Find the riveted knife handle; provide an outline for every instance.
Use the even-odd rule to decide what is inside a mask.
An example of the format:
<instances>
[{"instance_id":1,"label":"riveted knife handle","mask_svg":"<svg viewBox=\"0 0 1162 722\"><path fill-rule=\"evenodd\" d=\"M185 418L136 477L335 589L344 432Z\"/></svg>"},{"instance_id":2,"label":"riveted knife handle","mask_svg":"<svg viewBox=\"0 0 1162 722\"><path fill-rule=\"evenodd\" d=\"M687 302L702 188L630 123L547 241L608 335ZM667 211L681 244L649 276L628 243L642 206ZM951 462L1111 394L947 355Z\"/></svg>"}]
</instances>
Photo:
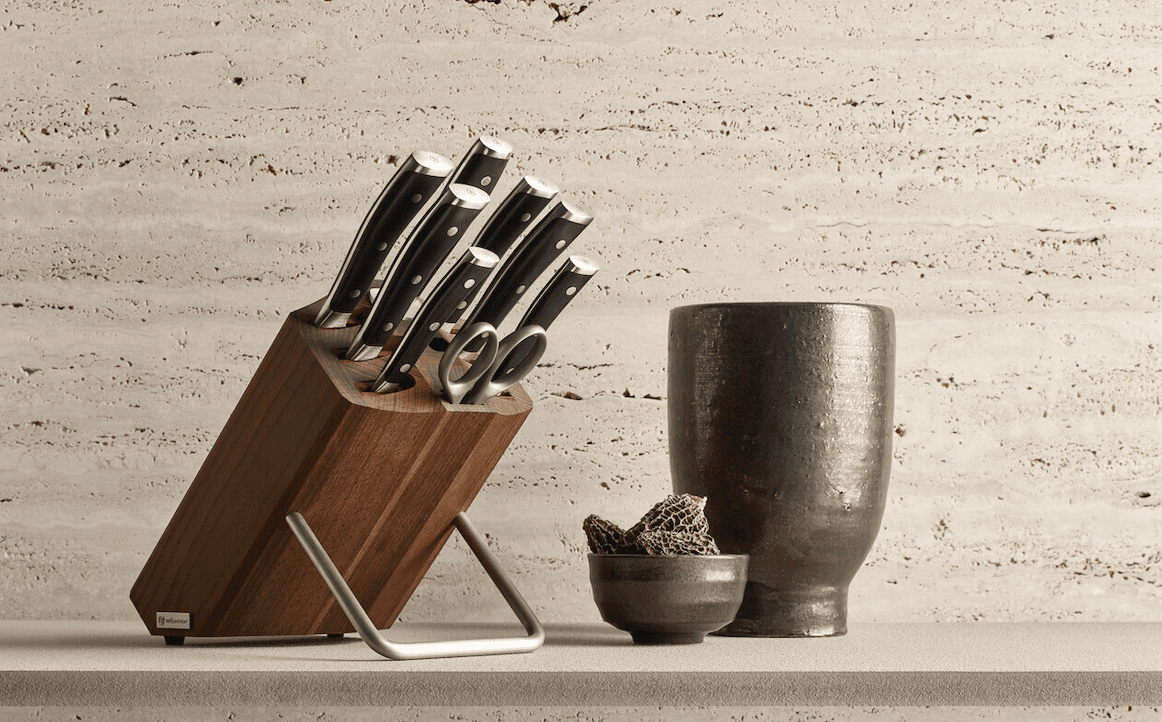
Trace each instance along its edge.
<instances>
[{"instance_id":1,"label":"riveted knife handle","mask_svg":"<svg viewBox=\"0 0 1162 722\"><path fill-rule=\"evenodd\" d=\"M369 288L392 247L408 225L435 193L453 168L451 162L436 153L416 151L407 158L383 189L365 217L351 245L329 293L315 320L315 325L324 328L339 328L344 326Z\"/></svg>"},{"instance_id":2,"label":"riveted knife handle","mask_svg":"<svg viewBox=\"0 0 1162 722\"><path fill-rule=\"evenodd\" d=\"M495 254L484 249L472 247L468 249L452 269L444 277L417 314L403 339L389 357L382 371L372 386L372 390L379 394L401 389L408 380L411 370L440 328L451 309L457 305L466 293L483 282L500 260Z\"/></svg>"},{"instance_id":3,"label":"riveted knife handle","mask_svg":"<svg viewBox=\"0 0 1162 722\"><path fill-rule=\"evenodd\" d=\"M421 293L439 267L489 200L488 194L474 187L453 184L448 187L438 203L429 211L398 254L385 282L346 355L349 360L361 361L376 357L398 327L410 306Z\"/></svg>"},{"instance_id":4,"label":"riveted knife handle","mask_svg":"<svg viewBox=\"0 0 1162 722\"><path fill-rule=\"evenodd\" d=\"M518 328L535 325L547 330L551 324L599 269L598 264L590 258L579 255L572 255L559 267L550 281L540 292L518 325Z\"/></svg>"},{"instance_id":5,"label":"riveted knife handle","mask_svg":"<svg viewBox=\"0 0 1162 722\"><path fill-rule=\"evenodd\" d=\"M567 201L560 201L550 212L518 245L464 325L466 326L483 321L498 327L503 320L545 269L570 245L591 222L594 217ZM468 348L474 352L478 348Z\"/></svg>"},{"instance_id":6,"label":"riveted knife handle","mask_svg":"<svg viewBox=\"0 0 1162 722\"><path fill-rule=\"evenodd\" d=\"M484 225L474 241L475 246L489 250L502 257L515 242L530 226L532 220L540 215L554 197L559 193L559 189L555 184L527 174L521 179L495 211Z\"/></svg>"},{"instance_id":7,"label":"riveted knife handle","mask_svg":"<svg viewBox=\"0 0 1162 722\"><path fill-rule=\"evenodd\" d=\"M491 192L495 187L513 153L512 145L503 140L490 136L480 136L460 162L452 173L449 182L473 186Z\"/></svg>"},{"instance_id":8,"label":"riveted knife handle","mask_svg":"<svg viewBox=\"0 0 1162 722\"><path fill-rule=\"evenodd\" d=\"M492 214L473 243L476 247L484 248L502 257L559 192L559 188L555 184L526 174ZM472 290L445 322L454 324L460 319L465 309L472 304L482 286Z\"/></svg>"},{"instance_id":9,"label":"riveted knife handle","mask_svg":"<svg viewBox=\"0 0 1162 722\"><path fill-rule=\"evenodd\" d=\"M518 325L517 329L534 328L547 329L599 269L598 264L586 256L574 255L568 258L558 269L550 281L541 291ZM518 344L510 350L508 364L512 366L524 363L525 357L535 349L528 340Z\"/></svg>"}]
</instances>

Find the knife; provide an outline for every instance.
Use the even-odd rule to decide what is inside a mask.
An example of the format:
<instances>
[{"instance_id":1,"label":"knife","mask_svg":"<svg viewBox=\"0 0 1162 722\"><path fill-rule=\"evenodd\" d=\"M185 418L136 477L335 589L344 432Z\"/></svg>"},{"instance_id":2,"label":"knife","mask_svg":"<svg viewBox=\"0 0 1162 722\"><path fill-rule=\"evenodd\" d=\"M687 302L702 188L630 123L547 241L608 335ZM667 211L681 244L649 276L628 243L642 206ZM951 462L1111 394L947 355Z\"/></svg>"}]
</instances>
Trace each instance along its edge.
<instances>
[{"instance_id":1,"label":"knife","mask_svg":"<svg viewBox=\"0 0 1162 722\"><path fill-rule=\"evenodd\" d=\"M467 327L480 322L486 322L497 328L529 287L540 275L576 238L593 221L593 216L566 200L561 200L518 245L463 326ZM468 351L477 351L480 345L479 341L469 347Z\"/></svg>"},{"instance_id":2,"label":"knife","mask_svg":"<svg viewBox=\"0 0 1162 722\"><path fill-rule=\"evenodd\" d=\"M488 191L495 187L513 152L513 147L505 141L491 136L479 136L452 173L448 182L473 186Z\"/></svg>"},{"instance_id":3,"label":"knife","mask_svg":"<svg viewBox=\"0 0 1162 722\"><path fill-rule=\"evenodd\" d=\"M372 390L379 394L402 389L410 377L410 372L442 325L443 320L468 292L485 280L490 272L499 262L498 255L485 249L470 247L444 277L423 305L399 344L391 354L380 374L372 385Z\"/></svg>"},{"instance_id":4,"label":"knife","mask_svg":"<svg viewBox=\"0 0 1162 722\"><path fill-rule=\"evenodd\" d=\"M430 278L454 247L467 228L489 201L487 193L475 187L452 183L446 190L438 202L431 208L400 250L376 299L346 354L346 358L353 361L364 361L376 357L397 328L414 300L419 296Z\"/></svg>"},{"instance_id":5,"label":"knife","mask_svg":"<svg viewBox=\"0 0 1162 722\"><path fill-rule=\"evenodd\" d=\"M323 328L340 328L345 326L362 297L366 294L392 246L409 224L434 194L453 169L452 162L440 155L426 151L416 151L407 158L383 189L363 220L331 289L314 322L316 326Z\"/></svg>"},{"instance_id":6,"label":"knife","mask_svg":"<svg viewBox=\"0 0 1162 722\"><path fill-rule=\"evenodd\" d=\"M551 279L539 293L516 328L520 330L537 326L545 331L600 268L598 264L590 258L579 255L572 255L558 268ZM497 365L497 369L507 371L519 367L537 342L536 338L525 338L503 353L503 359Z\"/></svg>"},{"instance_id":7,"label":"knife","mask_svg":"<svg viewBox=\"0 0 1162 722\"><path fill-rule=\"evenodd\" d=\"M532 219L536 218L560 191L555 184L526 174L493 213L473 242L474 246L490 250L501 258L528 227ZM453 324L459 320L463 312L474 300L481 287L477 286L453 311L446 322Z\"/></svg>"},{"instance_id":8,"label":"knife","mask_svg":"<svg viewBox=\"0 0 1162 722\"><path fill-rule=\"evenodd\" d=\"M551 279L537 296L516 328L521 328L531 325L536 325L546 330L576 295L601 267L593 259L581 255L572 255L559 267Z\"/></svg>"}]
</instances>

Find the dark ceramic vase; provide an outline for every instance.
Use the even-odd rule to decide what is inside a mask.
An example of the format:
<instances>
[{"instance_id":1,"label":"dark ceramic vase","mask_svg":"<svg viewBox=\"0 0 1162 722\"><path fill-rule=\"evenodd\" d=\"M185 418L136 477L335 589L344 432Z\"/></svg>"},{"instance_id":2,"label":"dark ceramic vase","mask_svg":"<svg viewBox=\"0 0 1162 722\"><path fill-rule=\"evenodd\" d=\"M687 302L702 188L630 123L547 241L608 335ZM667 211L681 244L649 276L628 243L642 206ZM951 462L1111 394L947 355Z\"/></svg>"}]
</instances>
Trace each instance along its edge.
<instances>
[{"instance_id":1,"label":"dark ceramic vase","mask_svg":"<svg viewBox=\"0 0 1162 722\"><path fill-rule=\"evenodd\" d=\"M848 587L875 540L884 510L890 471L893 424L895 331L893 312L885 307L835 303L723 303L681 307L671 310L669 331L668 424L673 490L708 497L706 510L712 533L724 552L750 555L747 589L735 621L718 634L737 636L790 637L842 635L846 632Z\"/></svg>"}]
</instances>

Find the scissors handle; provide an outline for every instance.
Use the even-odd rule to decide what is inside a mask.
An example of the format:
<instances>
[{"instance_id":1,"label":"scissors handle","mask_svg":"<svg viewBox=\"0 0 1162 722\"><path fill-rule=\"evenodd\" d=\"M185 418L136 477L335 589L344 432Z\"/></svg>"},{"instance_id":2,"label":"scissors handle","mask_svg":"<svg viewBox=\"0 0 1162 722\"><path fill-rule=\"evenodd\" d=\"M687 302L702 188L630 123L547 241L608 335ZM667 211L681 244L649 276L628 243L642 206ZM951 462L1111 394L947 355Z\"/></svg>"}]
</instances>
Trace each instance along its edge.
<instances>
[{"instance_id":1,"label":"scissors handle","mask_svg":"<svg viewBox=\"0 0 1162 722\"><path fill-rule=\"evenodd\" d=\"M547 347L547 334L541 326L529 325L521 328L508 336L501 342L493 360L486 372L463 398L462 403L475 405L483 403L513 386L533 369L543 355ZM530 338L535 339L534 348L510 366L512 353ZM486 357L482 354L478 362Z\"/></svg>"},{"instance_id":2,"label":"scissors handle","mask_svg":"<svg viewBox=\"0 0 1162 722\"><path fill-rule=\"evenodd\" d=\"M493 325L486 322L479 322L462 330L457 334L444 352L438 368L438 377L446 400L452 404L459 404L465 396L488 371L491 363L499 353L499 334ZM477 359L459 378L452 380L451 375L455 361L467 345L479 338L483 338L485 345Z\"/></svg>"}]
</instances>

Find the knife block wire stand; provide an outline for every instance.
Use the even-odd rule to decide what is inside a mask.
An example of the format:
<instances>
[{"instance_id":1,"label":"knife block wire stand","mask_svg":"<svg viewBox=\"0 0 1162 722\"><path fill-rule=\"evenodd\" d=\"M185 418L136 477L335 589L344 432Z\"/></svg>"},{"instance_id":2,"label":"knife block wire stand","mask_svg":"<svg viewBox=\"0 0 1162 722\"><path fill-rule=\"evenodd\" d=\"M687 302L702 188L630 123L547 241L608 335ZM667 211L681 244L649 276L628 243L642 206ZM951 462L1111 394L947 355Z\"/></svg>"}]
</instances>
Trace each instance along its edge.
<instances>
[{"instance_id":1,"label":"knife block wire stand","mask_svg":"<svg viewBox=\"0 0 1162 722\"><path fill-rule=\"evenodd\" d=\"M544 644L544 630L465 513L532 409L532 401L519 385L479 406L444 403L434 388L439 355L429 350L416 365L413 388L383 395L368 391L384 361L353 363L341 358L357 329L318 329L311 323L322 300L288 316L131 590L130 597L150 632L178 645L187 637L269 636L358 633L376 653L394 659L531 652ZM459 531L524 627L525 637L401 644L388 641L379 631L391 626L455 528Z\"/></svg>"}]
</instances>

